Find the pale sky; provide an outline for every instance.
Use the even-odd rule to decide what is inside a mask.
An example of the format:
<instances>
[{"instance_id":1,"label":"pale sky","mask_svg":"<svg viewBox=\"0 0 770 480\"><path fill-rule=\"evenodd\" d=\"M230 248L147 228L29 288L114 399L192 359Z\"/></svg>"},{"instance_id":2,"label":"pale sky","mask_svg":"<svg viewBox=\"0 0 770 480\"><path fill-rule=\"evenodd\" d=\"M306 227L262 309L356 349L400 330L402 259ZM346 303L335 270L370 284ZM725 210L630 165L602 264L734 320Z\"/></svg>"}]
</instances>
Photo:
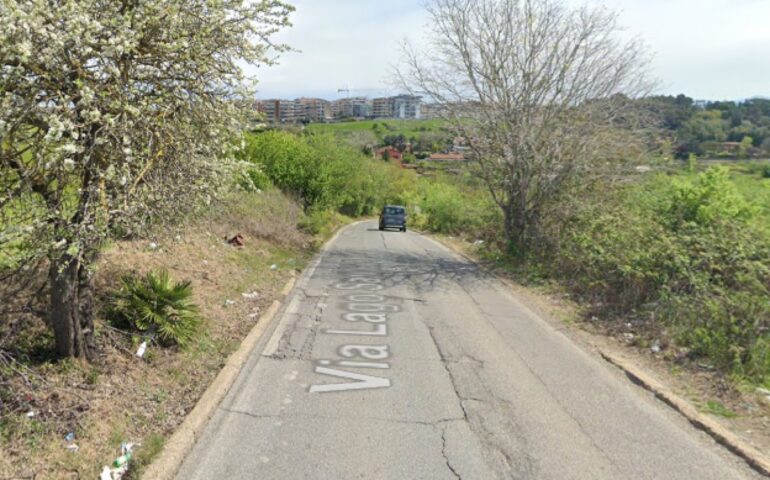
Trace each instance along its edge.
<instances>
[{"instance_id":1,"label":"pale sky","mask_svg":"<svg viewBox=\"0 0 770 480\"><path fill-rule=\"evenodd\" d=\"M629 32L643 37L653 55L652 74L661 84L656 93L673 94L684 93L697 99L740 99L758 96L770 97L770 0L567 0L573 4L605 5L621 13L621 22ZM295 26L277 36L277 40L287 43L299 52L285 53L277 66L257 70L259 98L314 96L331 99L347 95L336 91L341 88L350 88L350 96L373 96L396 93L388 88L389 69L399 61L399 44L406 37L419 46L427 20L421 0L287 0L298 8L291 19Z\"/></svg>"}]
</instances>

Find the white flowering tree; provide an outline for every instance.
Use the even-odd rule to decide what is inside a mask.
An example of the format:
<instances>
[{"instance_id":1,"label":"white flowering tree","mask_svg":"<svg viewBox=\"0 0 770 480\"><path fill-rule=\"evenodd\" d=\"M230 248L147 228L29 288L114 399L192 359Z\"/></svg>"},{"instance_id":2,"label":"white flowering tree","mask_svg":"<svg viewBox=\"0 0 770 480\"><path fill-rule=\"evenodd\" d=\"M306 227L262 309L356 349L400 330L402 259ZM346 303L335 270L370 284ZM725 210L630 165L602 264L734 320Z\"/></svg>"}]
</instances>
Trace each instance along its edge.
<instances>
[{"instance_id":1,"label":"white flowering tree","mask_svg":"<svg viewBox=\"0 0 770 480\"><path fill-rule=\"evenodd\" d=\"M243 64L269 65L284 46L272 44L271 37L287 23L292 6L273 0L0 0L0 270L17 272L46 264L49 320L54 332L58 354L65 356L88 357L93 327L91 271L101 246L112 235L137 233L150 223L172 219L215 192L224 184L232 146L243 125L247 90Z\"/></svg>"}]
</instances>

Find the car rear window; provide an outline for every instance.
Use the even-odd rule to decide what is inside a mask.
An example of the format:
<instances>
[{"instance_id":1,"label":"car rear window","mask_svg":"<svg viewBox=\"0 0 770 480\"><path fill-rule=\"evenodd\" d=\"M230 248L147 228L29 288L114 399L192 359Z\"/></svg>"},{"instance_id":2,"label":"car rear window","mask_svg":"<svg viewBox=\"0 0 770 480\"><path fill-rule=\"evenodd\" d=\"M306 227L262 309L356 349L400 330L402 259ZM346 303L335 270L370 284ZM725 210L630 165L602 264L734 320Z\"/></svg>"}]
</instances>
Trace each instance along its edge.
<instances>
[{"instance_id":1,"label":"car rear window","mask_svg":"<svg viewBox=\"0 0 770 480\"><path fill-rule=\"evenodd\" d=\"M400 207L385 207L383 212L387 215L399 215L404 214L404 208Z\"/></svg>"}]
</instances>

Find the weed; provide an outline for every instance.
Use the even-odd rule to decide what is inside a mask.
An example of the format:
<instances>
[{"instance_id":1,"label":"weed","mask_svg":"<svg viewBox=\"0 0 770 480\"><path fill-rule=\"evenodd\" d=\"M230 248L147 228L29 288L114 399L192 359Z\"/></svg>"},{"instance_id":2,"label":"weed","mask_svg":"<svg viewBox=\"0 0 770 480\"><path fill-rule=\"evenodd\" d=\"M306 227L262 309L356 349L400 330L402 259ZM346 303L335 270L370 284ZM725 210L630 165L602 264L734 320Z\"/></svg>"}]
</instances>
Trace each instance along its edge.
<instances>
[{"instance_id":1,"label":"weed","mask_svg":"<svg viewBox=\"0 0 770 480\"><path fill-rule=\"evenodd\" d=\"M120 447L125 440L125 430L122 428L113 427L113 428L108 439L108 443L111 447L116 448Z\"/></svg>"},{"instance_id":2,"label":"weed","mask_svg":"<svg viewBox=\"0 0 770 480\"><path fill-rule=\"evenodd\" d=\"M95 385L98 381L99 375L100 377L100 372L97 368L93 367L86 373L85 378L85 382L89 385Z\"/></svg>"},{"instance_id":3,"label":"weed","mask_svg":"<svg viewBox=\"0 0 770 480\"><path fill-rule=\"evenodd\" d=\"M166 390L162 388L158 388L156 391L149 396L149 399L157 403L161 403L166 402L164 401L168 399L169 394Z\"/></svg>"},{"instance_id":4,"label":"weed","mask_svg":"<svg viewBox=\"0 0 770 480\"><path fill-rule=\"evenodd\" d=\"M140 447L138 447L132 460L131 468L129 478L140 478L143 470L152 463L152 462L163 450L165 443L165 437L157 433L152 433L143 439Z\"/></svg>"},{"instance_id":5,"label":"weed","mask_svg":"<svg viewBox=\"0 0 770 480\"><path fill-rule=\"evenodd\" d=\"M711 400L706 403L705 410L708 413L726 418L733 418L737 417L737 414L726 407L721 403L715 400Z\"/></svg>"}]
</instances>

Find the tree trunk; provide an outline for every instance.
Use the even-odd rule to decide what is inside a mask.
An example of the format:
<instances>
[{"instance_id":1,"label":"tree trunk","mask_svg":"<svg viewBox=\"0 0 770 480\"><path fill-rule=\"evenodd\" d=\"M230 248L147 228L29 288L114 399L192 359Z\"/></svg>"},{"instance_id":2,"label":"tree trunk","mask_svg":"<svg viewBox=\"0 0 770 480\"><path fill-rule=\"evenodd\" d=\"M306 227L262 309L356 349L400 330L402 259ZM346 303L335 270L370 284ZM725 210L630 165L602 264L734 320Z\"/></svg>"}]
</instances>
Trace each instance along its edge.
<instances>
[{"instance_id":1,"label":"tree trunk","mask_svg":"<svg viewBox=\"0 0 770 480\"><path fill-rule=\"evenodd\" d=\"M89 358L89 346L92 346L93 336L92 282L90 273L78 258L65 254L52 262L49 270L50 300L50 320L55 335L56 351L60 357Z\"/></svg>"},{"instance_id":2,"label":"tree trunk","mask_svg":"<svg viewBox=\"0 0 770 480\"><path fill-rule=\"evenodd\" d=\"M511 210L510 205L506 205L503 209L504 219L504 235L506 243L510 251L514 250L513 249L514 235L513 218L513 214Z\"/></svg>"},{"instance_id":3,"label":"tree trunk","mask_svg":"<svg viewBox=\"0 0 770 480\"><path fill-rule=\"evenodd\" d=\"M78 299L81 331L83 336L85 348L85 357L91 360L91 355L95 351L94 330L94 318L95 314L94 303L94 295L93 270L89 267L94 265L96 256L89 254L87 263L80 262L78 277Z\"/></svg>"},{"instance_id":4,"label":"tree trunk","mask_svg":"<svg viewBox=\"0 0 770 480\"><path fill-rule=\"evenodd\" d=\"M522 255L526 252L527 244L526 245L528 231L527 212L519 200L518 196L509 199L503 211L504 215L504 233L507 245L510 253L516 256Z\"/></svg>"}]
</instances>

